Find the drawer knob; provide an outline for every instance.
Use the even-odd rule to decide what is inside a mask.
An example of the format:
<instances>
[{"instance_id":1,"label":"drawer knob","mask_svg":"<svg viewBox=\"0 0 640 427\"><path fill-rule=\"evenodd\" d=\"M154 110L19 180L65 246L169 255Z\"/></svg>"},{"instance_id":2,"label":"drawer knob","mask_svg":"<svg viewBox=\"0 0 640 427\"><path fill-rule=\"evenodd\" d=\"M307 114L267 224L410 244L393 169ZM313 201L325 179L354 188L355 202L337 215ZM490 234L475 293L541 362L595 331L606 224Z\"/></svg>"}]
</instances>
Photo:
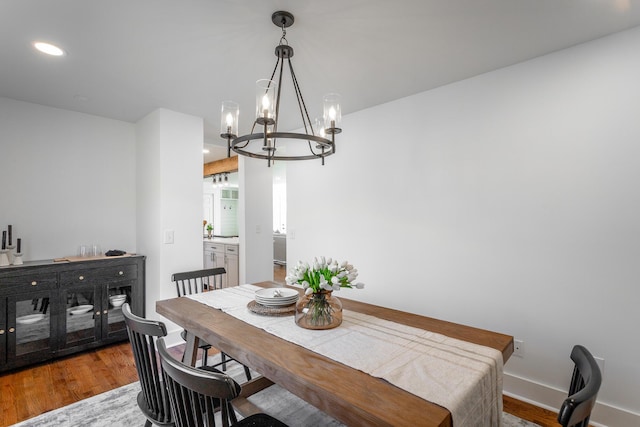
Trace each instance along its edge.
<instances>
[{"instance_id":1,"label":"drawer knob","mask_svg":"<svg viewBox=\"0 0 640 427\"><path fill-rule=\"evenodd\" d=\"M95 315L98 316L100 316L101 312L100 311L96 311Z\"/></svg>"},{"instance_id":2,"label":"drawer knob","mask_svg":"<svg viewBox=\"0 0 640 427\"><path fill-rule=\"evenodd\" d=\"M121 276L125 273L123 271L119 271L118 275L119 274Z\"/></svg>"},{"instance_id":3,"label":"drawer knob","mask_svg":"<svg viewBox=\"0 0 640 427\"><path fill-rule=\"evenodd\" d=\"M2 335L6 332L5 331L4 329L0 329L0 335Z\"/></svg>"},{"instance_id":4,"label":"drawer knob","mask_svg":"<svg viewBox=\"0 0 640 427\"><path fill-rule=\"evenodd\" d=\"M11 327L10 329L9 327L9 332L11 333L15 332L15 328Z\"/></svg>"},{"instance_id":5,"label":"drawer knob","mask_svg":"<svg viewBox=\"0 0 640 427\"><path fill-rule=\"evenodd\" d=\"M32 281L31 284L32 286L36 286L37 285L37 281Z\"/></svg>"},{"instance_id":6,"label":"drawer knob","mask_svg":"<svg viewBox=\"0 0 640 427\"><path fill-rule=\"evenodd\" d=\"M84 276L79 276L79 280L84 280Z\"/></svg>"}]
</instances>

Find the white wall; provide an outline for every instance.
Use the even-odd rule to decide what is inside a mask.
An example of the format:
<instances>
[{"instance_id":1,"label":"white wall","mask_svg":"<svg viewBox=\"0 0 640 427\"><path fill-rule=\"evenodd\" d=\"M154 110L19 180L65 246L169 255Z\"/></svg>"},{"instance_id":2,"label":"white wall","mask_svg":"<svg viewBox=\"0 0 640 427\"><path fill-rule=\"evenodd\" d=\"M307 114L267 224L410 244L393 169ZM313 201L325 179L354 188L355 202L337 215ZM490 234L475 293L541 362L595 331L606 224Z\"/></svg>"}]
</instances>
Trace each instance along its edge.
<instances>
[{"instance_id":1,"label":"white wall","mask_svg":"<svg viewBox=\"0 0 640 427\"><path fill-rule=\"evenodd\" d=\"M136 252L135 132L134 126L129 123L9 99L0 97L0 229L6 230L8 224L13 225L14 237L22 238L23 261L49 259L77 254L78 247L83 244L100 244L103 250L120 249L129 252Z\"/></svg>"},{"instance_id":2,"label":"white wall","mask_svg":"<svg viewBox=\"0 0 640 427\"><path fill-rule=\"evenodd\" d=\"M139 225L137 239L139 251L147 256L146 307L146 318L160 318L155 311L155 301L176 296L176 290L170 279L172 273L201 269L203 264L202 221L202 171L203 119L159 108L137 123L137 174L136 181L138 189L137 220ZM164 244L164 232L172 229L174 236L174 244ZM163 318L170 330L177 330L177 327Z\"/></svg>"},{"instance_id":3,"label":"white wall","mask_svg":"<svg viewBox=\"0 0 640 427\"><path fill-rule=\"evenodd\" d=\"M262 160L239 156L238 176L239 182L239 201L238 218L240 242L240 258L240 283L253 283L262 281L273 280L273 249L272 210L273 188L272 168L267 167L266 160Z\"/></svg>"},{"instance_id":4,"label":"white wall","mask_svg":"<svg viewBox=\"0 0 640 427\"><path fill-rule=\"evenodd\" d=\"M570 350L579 342L605 361L604 381L593 421L611 425L637 425L640 421L640 372L637 363L640 346L637 329L640 324L640 261L640 121L637 116L640 109L640 28L346 116L335 156L328 158L324 168L317 162L291 162L287 168L289 240L287 257L290 264L322 255L349 260L358 268L366 289L340 291L343 296L506 333L525 341L525 358L511 357L506 366L505 390L557 409L571 374Z\"/></svg>"}]
</instances>

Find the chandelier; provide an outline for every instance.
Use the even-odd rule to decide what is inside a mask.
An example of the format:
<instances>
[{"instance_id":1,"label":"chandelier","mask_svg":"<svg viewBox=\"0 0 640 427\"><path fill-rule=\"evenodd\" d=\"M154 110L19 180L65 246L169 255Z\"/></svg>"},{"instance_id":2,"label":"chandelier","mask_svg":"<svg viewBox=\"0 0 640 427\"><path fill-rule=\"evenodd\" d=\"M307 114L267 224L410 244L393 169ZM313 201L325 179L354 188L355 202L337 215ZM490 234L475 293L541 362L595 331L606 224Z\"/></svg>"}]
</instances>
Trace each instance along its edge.
<instances>
[{"instance_id":1,"label":"chandelier","mask_svg":"<svg viewBox=\"0 0 640 427\"><path fill-rule=\"evenodd\" d=\"M324 166L324 158L335 153L335 135L342 131L338 126L341 120L340 95L336 94L325 95L323 101L323 119L311 120L290 59L295 53L286 38L286 29L294 23L294 15L285 11L279 11L272 14L272 22L282 30L281 40L274 50L277 60L270 79L257 80L256 85L256 109L255 118L249 134L237 136L238 128L239 107L237 103L230 101L222 102L221 127L221 137L227 140L227 152L229 158L232 150L240 155L267 160L269 168L274 160L300 160L321 159ZM291 78L304 133L280 132L278 127L284 68L288 68ZM278 144L287 140L287 148L292 148L293 143L306 148L293 150L282 149L283 154L278 153Z\"/></svg>"}]
</instances>

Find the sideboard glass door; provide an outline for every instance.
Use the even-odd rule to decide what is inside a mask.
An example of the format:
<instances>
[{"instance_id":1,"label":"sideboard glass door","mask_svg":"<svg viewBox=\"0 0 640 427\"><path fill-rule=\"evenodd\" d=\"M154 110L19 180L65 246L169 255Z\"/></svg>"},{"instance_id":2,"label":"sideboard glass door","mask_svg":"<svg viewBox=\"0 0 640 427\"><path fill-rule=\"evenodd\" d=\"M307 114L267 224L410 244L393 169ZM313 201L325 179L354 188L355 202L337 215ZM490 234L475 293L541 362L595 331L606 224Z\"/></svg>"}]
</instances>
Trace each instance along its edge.
<instances>
[{"instance_id":1,"label":"sideboard glass door","mask_svg":"<svg viewBox=\"0 0 640 427\"><path fill-rule=\"evenodd\" d=\"M132 282L120 282L110 283L105 285L106 292L104 292L105 296L105 300L102 306L107 307L106 314L106 321L103 325L103 338L112 338L117 335L127 337L126 326L122 309L122 304L127 303L132 304Z\"/></svg>"},{"instance_id":2,"label":"sideboard glass door","mask_svg":"<svg viewBox=\"0 0 640 427\"><path fill-rule=\"evenodd\" d=\"M8 297L9 326L8 331L8 357L14 361L27 360L37 360L52 353L55 344L52 339L54 326L52 322L55 317L51 316L52 308L54 303L55 293L47 290L21 295L16 295Z\"/></svg>"},{"instance_id":3,"label":"sideboard glass door","mask_svg":"<svg viewBox=\"0 0 640 427\"><path fill-rule=\"evenodd\" d=\"M65 312L63 316L65 320L64 324L65 338L62 347L71 347L98 340L100 329L101 305L98 294L99 288L92 285L78 286L67 287L61 294L63 299L62 304L65 308Z\"/></svg>"}]
</instances>

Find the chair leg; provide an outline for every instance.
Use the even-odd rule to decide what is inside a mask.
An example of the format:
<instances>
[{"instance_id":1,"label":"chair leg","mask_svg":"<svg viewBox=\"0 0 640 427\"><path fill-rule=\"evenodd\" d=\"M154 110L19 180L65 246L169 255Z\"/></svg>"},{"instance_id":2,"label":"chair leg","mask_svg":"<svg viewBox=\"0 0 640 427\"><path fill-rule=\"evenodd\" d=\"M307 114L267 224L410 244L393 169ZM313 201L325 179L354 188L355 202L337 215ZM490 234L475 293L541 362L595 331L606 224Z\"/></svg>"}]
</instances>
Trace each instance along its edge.
<instances>
[{"instance_id":1,"label":"chair leg","mask_svg":"<svg viewBox=\"0 0 640 427\"><path fill-rule=\"evenodd\" d=\"M221 352L221 357L222 365L221 363L222 371L226 371L226 363L227 355L223 352Z\"/></svg>"},{"instance_id":2,"label":"chair leg","mask_svg":"<svg viewBox=\"0 0 640 427\"><path fill-rule=\"evenodd\" d=\"M247 381L251 381L252 377L251 376L250 370L247 366L243 365L245 373L247 380Z\"/></svg>"}]
</instances>

